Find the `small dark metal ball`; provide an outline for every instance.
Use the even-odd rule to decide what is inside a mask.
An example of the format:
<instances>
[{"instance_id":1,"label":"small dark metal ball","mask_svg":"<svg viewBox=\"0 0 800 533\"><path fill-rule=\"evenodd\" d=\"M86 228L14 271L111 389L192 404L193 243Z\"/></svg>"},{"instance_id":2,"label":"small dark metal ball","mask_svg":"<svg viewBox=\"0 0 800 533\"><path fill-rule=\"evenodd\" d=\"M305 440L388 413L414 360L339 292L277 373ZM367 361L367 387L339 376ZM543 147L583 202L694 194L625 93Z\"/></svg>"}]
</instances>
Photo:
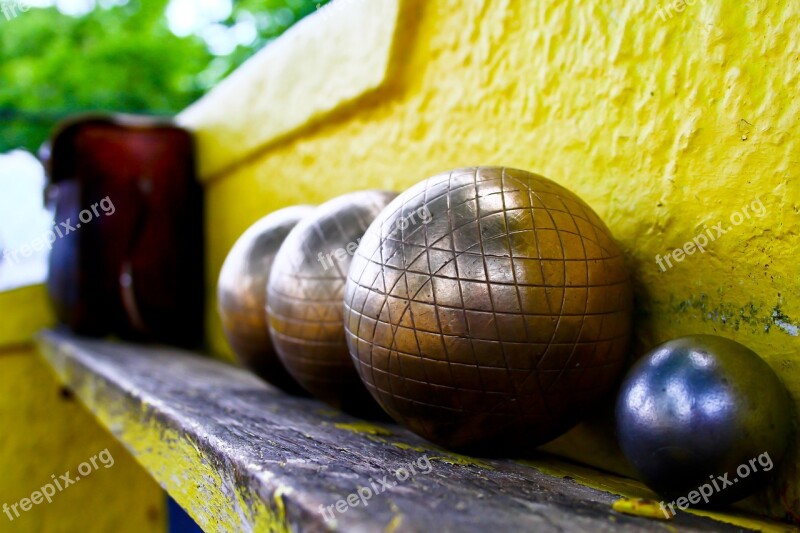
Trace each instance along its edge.
<instances>
[{"instance_id":1,"label":"small dark metal ball","mask_svg":"<svg viewBox=\"0 0 800 533\"><path fill-rule=\"evenodd\" d=\"M556 183L526 171L495 167L459 169L430 178L406 191L381 213L365 234L351 266L345 294L345 326L351 355L368 390L392 417L428 439L448 447L492 453L524 453L566 431L609 393L621 374L629 338L632 290L620 250L600 218L576 195Z\"/></svg>"},{"instance_id":2,"label":"small dark metal ball","mask_svg":"<svg viewBox=\"0 0 800 533\"><path fill-rule=\"evenodd\" d=\"M353 413L371 416L382 413L362 385L350 359L344 335L342 300L346 275L356 248L368 225L397 194L380 191L362 191L338 197L320 206L292 230L277 254L268 285L268 322L277 353L289 373L307 390L316 397L334 406Z\"/></svg>"},{"instance_id":3,"label":"small dark metal ball","mask_svg":"<svg viewBox=\"0 0 800 533\"><path fill-rule=\"evenodd\" d=\"M266 381L289 392L295 393L303 391L286 371L277 356L271 342L266 317L266 287L273 261L280 246L293 227L304 217L312 213L314 208L310 206L296 206L276 211L256 222L237 240L223 264L218 283L218 309L224 332L240 363L254 371Z\"/></svg>"},{"instance_id":4,"label":"small dark metal ball","mask_svg":"<svg viewBox=\"0 0 800 533\"><path fill-rule=\"evenodd\" d=\"M673 340L656 348L639 360L626 377L618 397L616 412L618 440L625 454L651 488L669 499L684 497L704 484L726 486L695 505L702 506L734 502L756 491L774 471L786 451L792 426L792 406L788 392L774 371L755 352L734 341L713 335L696 335ZM719 480L719 475L731 481L732 485Z\"/></svg>"}]
</instances>

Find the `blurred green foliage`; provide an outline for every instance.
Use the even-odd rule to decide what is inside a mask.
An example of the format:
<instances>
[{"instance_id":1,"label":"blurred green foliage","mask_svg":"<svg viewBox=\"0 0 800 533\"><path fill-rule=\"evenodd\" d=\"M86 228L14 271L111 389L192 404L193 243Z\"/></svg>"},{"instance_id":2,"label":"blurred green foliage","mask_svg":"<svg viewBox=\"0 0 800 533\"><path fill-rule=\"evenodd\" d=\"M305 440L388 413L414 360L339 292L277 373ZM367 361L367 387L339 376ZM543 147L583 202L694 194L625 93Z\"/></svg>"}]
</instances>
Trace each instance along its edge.
<instances>
[{"instance_id":1,"label":"blurred green foliage","mask_svg":"<svg viewBox=\"0 0 800 533\"><path fill-rule=\"evenodd\" d=\"M107 111L172 115L189 105L254 53L304 16L316 10L330 0L237 0L229 17L218 23L229 28L244 20L254 22L257 35L254 42L238 46L227 56L214 56L200 36L177 37L169 29L165 13L170 0L130 0L125 4L107 8L98 7L82 17L65 16L54 8L33 9L8 19L0 12L0 154L19 147L35 152L50 133L55 122L71 114L89 111Z\"/></svg>"}]
</instances>

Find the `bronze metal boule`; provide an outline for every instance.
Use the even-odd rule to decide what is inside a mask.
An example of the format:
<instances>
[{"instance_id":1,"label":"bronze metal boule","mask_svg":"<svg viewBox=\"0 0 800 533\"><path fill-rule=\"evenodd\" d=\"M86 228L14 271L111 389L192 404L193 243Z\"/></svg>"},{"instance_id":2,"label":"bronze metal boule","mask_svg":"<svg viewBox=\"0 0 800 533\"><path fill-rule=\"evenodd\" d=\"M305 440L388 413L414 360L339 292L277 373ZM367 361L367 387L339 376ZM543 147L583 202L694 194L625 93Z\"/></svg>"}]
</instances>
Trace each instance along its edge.
<instances>
[{"instance_id":1,"label":"bronze metal boule","mask_svg":"<svg viewBox=\"0 0 800 533\"><path fill-rule=\"evenodd\" d=\"M541 176L510 168L487 167L461 169L435 176L409 189L390 204L367 230L353 259L345 291L345 328L352 357L365 386L391 416L425 438L448 447L492 453L524 453L566 431L614 387L624 366L631 324L632 290L621 252L606 226L589 206L567 189ZM426 223L409 224L408 218L422 210L429 215Z\"/></svg>"},{"instance_id":2,"label":"bronze metal boule","mask_svg":"<svg viewBox=\"0 0 800 533\"><path fill-rule=\"evenodd\" d=\"M218 283L218 309L224 332L239 361L270 383L292 393L304 392L302 388L287 373L274 350L270 337L266 317L266 290L269 274L278 249L291 230L302 218L311 214L314 208L310 206L295 206L276 211L257 221L236 241L223 264Z\"/></svg>"},{"instance_id":3,"label":"bronze metal boule","mask_svg":"<svg viewBox=\"0 0 800 533\"><path fill-rule=\"evenodd\" d=\"M268 285L268 321L274 345L283 364L296 381L316 397L334 406L356 414L371 415L382 413L361 383L349 355L343 328L343 298L346 275L354 252L364 232L372 221L397 194L381 191L362 191L338 197L320 206L292 230L277 254Z\"/></svg>"}]
</instances>

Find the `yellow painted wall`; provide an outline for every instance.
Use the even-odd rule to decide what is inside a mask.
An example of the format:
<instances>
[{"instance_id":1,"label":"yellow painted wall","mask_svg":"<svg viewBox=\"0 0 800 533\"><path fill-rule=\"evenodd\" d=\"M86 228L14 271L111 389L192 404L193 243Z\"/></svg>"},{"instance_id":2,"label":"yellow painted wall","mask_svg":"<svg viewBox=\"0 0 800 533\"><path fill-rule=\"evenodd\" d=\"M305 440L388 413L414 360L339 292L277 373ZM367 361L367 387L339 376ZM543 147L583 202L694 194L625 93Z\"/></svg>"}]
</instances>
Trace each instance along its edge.
<instances>
[{"instance_id":1,"label":"yellow painted wall","mask_svg":"<svg viewBox=\"0 0 800 533\"><path fill-rule=\"evenodd\" d=\"M468 165L504 165L536 171L576 191L601 215L623 246L636 280L638 302L635 355L669 338L695 333L714 333L738 340L758 352L780 375L800 405L800 338L796 329L800 315L800 199L799 162L800 3L774 0L695 2L661 17L657 2L560 0L402 0L386 82L325 116L318 116L232 161L230 149L216 150L212 130L204 127L203 112L236 96L211 94L191 111L191 122L198 131L205 168L216 170L207 179L208 284L213 287L226 252L249 224L274 209L293 204L322 201L353 190L371 188L403 189L437 172ZM664 273L654 261L721 221L726 229L732 214L760 199L767 214L753 217ZM800 515L800 449L795 445L778 481L761 503L778 517L788 510ZM316 89L302 86L303 72L332 67L309 54L294 66L295 89L313 100ZM611 450L595 450L584 441L581 459L621 471L628 470ZM213 295L208 307L211 346L221 354L230 354L215 316ZM247 99L236 104L246 110Z\"/></svg>"},{"instance_id":2,"label":"yellow painted wall","mask_svg":"<svg viewBox=\"0 0 800 533\"><path fill-rule=\"evenodd\" d=\"M49 368L31 346L33 332L52 323L43 287L37 286L0 294L0 430L0 507L4 503L11 505L26 498L56 477L69 472L74 480L79 465L107 448L114 460L113 466L106 469L97 459L98 470L55 495L49 504L45 501L11 521L0 510L0 532L104 532L157 533L166 531L166 505L163 491L122 446L94 420L92 416L77 400L64 393Z\"/></svg>"}]
</instances>

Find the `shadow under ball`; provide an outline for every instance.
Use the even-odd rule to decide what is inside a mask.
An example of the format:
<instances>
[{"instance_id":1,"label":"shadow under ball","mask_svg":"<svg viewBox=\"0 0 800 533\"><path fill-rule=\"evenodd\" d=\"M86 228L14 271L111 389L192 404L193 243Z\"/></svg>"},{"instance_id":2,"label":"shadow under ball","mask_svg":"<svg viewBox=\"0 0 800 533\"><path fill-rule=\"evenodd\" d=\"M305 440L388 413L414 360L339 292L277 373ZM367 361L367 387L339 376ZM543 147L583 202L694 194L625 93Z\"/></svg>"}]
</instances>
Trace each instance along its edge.
<instances>
[{"instance_id":1,"label":"shadow under ball","mask_svg":"<svg viewBox=\"0 0 800 533\"><path fill-rule=\"evenodd\" d=\"M772 369L754 352L733 340L711 335L696 335L670 341L654 349L637 362L625 378L617 400L617 436L622 450L652 489L671 500L682 497L706 484L713 490L708 502L702 499L693 506L717 505L736 501L756 491L775 470L785 453L792 429L792 405L788 392ZM726 475L731 485L717 479Z\"/></svg>"},{"instance_id":2,"label":"shadow under ball","mask_svg":"<svg viewBox=\"0 0 800 533\"><path fill-rule=\"evenodd\" d=\"M521 170L487 167L461 169L435 176L409 189L388 206L368 229L353 260L345 292L345 329L353 360L368 390L391 416L427 439L448 447L484 453L525 453L569 429L613 388L621 373L630 334L632 290L620 250L606 227L590 207L571 192L546 178ZM406 221L421 210L429 213L428 223L409 225Z\"/></svg>"},{"instance_id":3,"label":"shadow under ball","mask_svg":"<svg viewBox=\"0 0 800 533\"><path fill-rule=\"evenodd\" d=\"M280 246L293 227L304 217L312 213L314 208L310 206L295 206L276 211L254 223L235 243L224 262L218 282L218 309L224 332L240 363L268 382L288 392L302 393L303 389L287 373L276 354L271 341L266 316L266 286L273 262Z\"/></svg>"},{"instance_id":4,"label":"shadow under ball","mask_svg":"<svg viewBox=\"0 0 800 533\"><path fill-rule=\"evenodd\" d=\"M343 322L343 298L346 276L355 248L371 222L397 194L380 191L362 191L338 197L320 206L292 230L277 254L268 285L268 321L275 348L286 369L311 394L331 405L349 412L372 416L382 414L361 383L350 358L345 340Z\"/></svg>"}]
</instances>

